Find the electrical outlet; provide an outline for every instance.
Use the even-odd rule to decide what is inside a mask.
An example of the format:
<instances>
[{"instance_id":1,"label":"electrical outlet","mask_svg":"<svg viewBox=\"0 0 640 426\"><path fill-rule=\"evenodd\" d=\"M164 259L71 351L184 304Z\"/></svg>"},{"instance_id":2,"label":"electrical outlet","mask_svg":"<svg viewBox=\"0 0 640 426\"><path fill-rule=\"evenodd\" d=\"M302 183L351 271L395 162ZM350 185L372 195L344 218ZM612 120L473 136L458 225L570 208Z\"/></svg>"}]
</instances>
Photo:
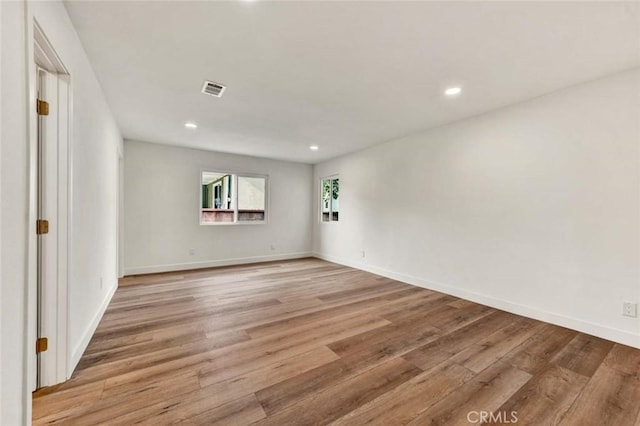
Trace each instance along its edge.
<instances>
[{"instance_id":1,"label":"electrical outlet","mask_svg":"<svg viewBox=\"0 0 640 426\"><path fill-rule=\"evenodd\" d=\"M272 251L275 250L275 245L271 244L270 247L270 248Z\"/></svg>"},{"instance_id":2,"label":"electrical outlet","mask_svg":"<svg viewBox=\"0 0 640 426\"><path fill-rule=\"evenodd\" d=\"M363 249L361 252L361 257L364 258L365 258L365 252Z\"/></svg>"},{"instance_id":3,"label":"electrical outlet","mask_svg":"<svg viewBox=\"0 0 640 426\"><path fill-rule=\"evenodd\" d=\"M194 249L196 248L190 248L189 251L189 255L195 255L196 250Z\"/></svg>"},{"instance_id":4,"label":"electrical outlet","mask_svg":"<svg viewBox=\"0 0 640 426\"><path fill-rule=\"evenodd\" d=\"M103 287L103 277L101 276L99 281L100 287L101 290Z\"/></svg>"},{"instance_id":5,"label":"electrical outlet","mask_svg":"<svg viewBox=\"0 0 640 426\"><path fill-rule=\"evenodd\" d=\"M624 316L633 317L633 318L637 317L637 307L638 307L637 303L629 302L623 302L623 314Z\"/></svg>"}]
</instances>

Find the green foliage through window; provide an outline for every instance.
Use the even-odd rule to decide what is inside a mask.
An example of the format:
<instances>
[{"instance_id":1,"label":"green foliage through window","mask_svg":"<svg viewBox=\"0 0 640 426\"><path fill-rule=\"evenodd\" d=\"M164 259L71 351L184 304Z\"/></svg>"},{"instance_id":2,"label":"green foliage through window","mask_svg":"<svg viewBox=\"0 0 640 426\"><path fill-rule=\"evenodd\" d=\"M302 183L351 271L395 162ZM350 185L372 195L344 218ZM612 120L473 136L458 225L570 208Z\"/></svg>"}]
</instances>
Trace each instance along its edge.
<instances>
[{"instance_id":1,"label":"green foliage through window","mask_svg":"<svg viewBox=\"0 0 640 426\"><path fill-rule=\"evenodd\" d=\"M328 178L322 179L321 214L321 219L323 222L338 221L339 215L339 178Z\"/></svg>"}]
</instances>

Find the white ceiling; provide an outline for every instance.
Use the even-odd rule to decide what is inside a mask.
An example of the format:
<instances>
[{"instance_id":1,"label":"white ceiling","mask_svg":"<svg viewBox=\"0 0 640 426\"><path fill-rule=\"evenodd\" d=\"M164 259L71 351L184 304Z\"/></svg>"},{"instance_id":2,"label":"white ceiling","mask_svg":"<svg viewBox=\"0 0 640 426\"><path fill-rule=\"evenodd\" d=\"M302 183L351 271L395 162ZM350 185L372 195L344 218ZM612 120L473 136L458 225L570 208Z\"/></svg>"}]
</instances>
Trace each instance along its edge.
<instances>
[{"instance_id":1,"label":"white ceiling","mask_svg":"<svg viewBox=\"0 0 640 426\"><path fill-rule=\"evenodd\" d=\"M379 2L153 2L73 1L65 4L96 71L125 138L313 163L435 126L447 123L640 65L640 12L638 3L570 3L502 2L491 3ZM199 93L205 78L229 86L220 99ZM463 86L463 93L453 100L445 97L442 90L453 84ZM198 130L184 129L185 120L198 122ZM321 147L315 153L307 148L313 143Z\"/></svg>"}]
</instances>

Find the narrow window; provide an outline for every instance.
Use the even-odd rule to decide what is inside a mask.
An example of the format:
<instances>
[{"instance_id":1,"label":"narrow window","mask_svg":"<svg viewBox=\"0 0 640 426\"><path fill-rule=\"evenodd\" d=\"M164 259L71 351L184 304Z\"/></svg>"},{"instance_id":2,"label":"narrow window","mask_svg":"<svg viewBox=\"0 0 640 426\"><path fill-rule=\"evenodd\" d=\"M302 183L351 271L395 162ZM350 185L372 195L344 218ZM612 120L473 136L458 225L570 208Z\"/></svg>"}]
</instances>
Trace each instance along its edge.
<instances>
[{"instance_id":1,"label":"narrow window","mask_svg":"<svg viewBox=\"0 0 640 426\"><path fill-rule=\"evenodd\" d=\"M321 180L321 220L325 222L339 221L339 177L328 177Z\"/></svg>"}]
</instances>

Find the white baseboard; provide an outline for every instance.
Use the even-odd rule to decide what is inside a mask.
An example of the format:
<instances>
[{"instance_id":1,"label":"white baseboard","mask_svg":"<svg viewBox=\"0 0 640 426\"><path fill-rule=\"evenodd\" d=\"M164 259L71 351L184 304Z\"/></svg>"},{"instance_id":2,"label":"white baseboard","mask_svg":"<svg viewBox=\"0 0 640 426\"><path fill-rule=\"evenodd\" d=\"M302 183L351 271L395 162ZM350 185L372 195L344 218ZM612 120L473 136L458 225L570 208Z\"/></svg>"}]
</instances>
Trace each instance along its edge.
<instances>
[{"instance_id":1,"label":"white baseboard","mask_svg":"<svg viewBox=\"0 0 640 426\"><path fill-rule=\"evenodd\" d=\"M136 267L126 267L124 275L131 275L157 273L205 268L236 265L274 261L296 259L314 256L311 252L301 252L299 253L293 253L236 258L217 260L203 261L183 263L159 265L142 266Z\"/></svg>"},{"instance_id":2,"label":"white baseboard","mask_svg":"<svg viewBox=\"0 0 640 426\"><path fill-rule=\"evenodd\" d=\"M633 347L640 348L640 334L635 334L627 331L605 326L587 321L570 317L565 315L546 311L541 309L512 302L484 294L478 293L452 286L427 280L409 275L392 271L366 264L315 252L313 256L318 258L369 272L409 284L444 293L512 313L568 328Z\"/></svg>"},{"instance_id":3,"label":"white baseboard","mask_svg":"<svg viewBox=\"0 0 640 426\"><path fill-rule=\"evenodd\" d=\"M68 369L69 377L71 376L81 358L96 330L110 302L118 287L117 282L116 282L109 291L98 309L98 310L85 330L80 340L73 349L71 354L70 365Z\"/></svg>"}]
</instances>

